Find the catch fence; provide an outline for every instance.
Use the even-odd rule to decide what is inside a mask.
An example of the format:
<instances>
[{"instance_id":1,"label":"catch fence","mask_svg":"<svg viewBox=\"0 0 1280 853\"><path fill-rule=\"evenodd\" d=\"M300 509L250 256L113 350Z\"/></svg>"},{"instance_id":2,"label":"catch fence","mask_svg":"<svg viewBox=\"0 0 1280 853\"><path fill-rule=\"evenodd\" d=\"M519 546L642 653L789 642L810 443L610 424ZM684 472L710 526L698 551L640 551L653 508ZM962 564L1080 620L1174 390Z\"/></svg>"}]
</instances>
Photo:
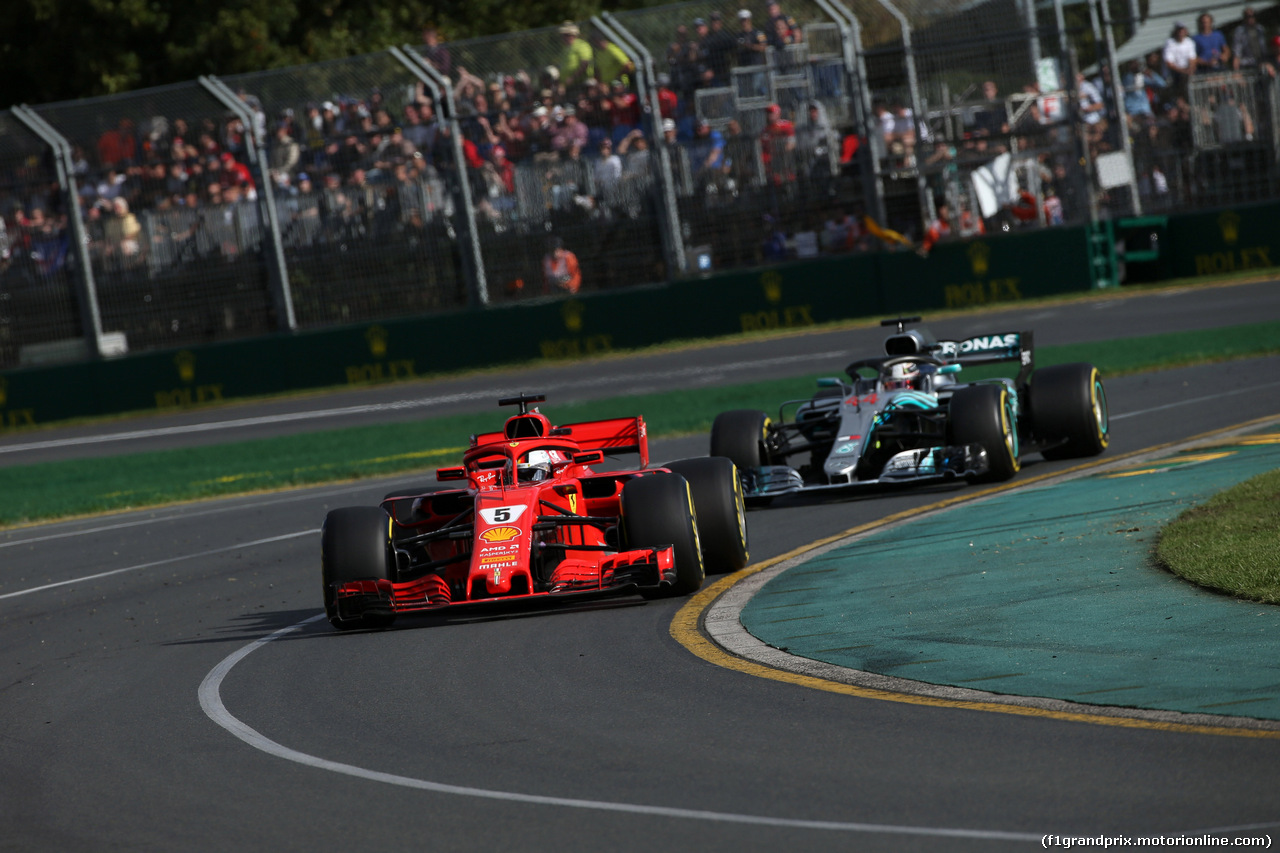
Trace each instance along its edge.
<instances>
[{"instance_id":1,"label":"catch fence","mask_svg":"<svg viewBox=\"0 0 1280 853\"><path fill-rule=\"evenodd\" d=\"M1279 53L1269 47L1280 18L1274 5L1258 5L1261 30L1239 22L1240 5L1212 7L1229 43L1243 27L1246 63L1179 77L1169 75L1160 56L1176 19L1192 23L1185 0L1052 0L785 0L778 15L772 3L697 0L488 38L426 44L325 63L194 81L122 95L0 111L0 368L105 356L635 285L824 254L926 247L936 239L1277 198ZM556 245L576 255L581 280L547 276Z\"/></svg>"}]
</instances>

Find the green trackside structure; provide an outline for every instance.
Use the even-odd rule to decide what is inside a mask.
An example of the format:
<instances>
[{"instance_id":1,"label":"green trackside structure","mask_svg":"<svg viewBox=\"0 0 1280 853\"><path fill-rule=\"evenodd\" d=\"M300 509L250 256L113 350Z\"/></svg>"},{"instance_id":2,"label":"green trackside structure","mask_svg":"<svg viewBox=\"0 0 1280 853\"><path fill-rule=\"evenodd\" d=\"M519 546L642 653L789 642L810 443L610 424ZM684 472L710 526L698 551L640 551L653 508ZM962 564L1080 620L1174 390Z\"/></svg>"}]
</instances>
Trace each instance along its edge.
<instances>
[{"instance_id":1,"label":"green trackside structure","mask_svg":"<svg viewBox=\"0 0 1280 853\"><path fill-rule=\"evenodd\" d=\"M1119 263L1144 264L1150 277L1208 276L1249 269L1270 269L1280 260L1280 203L1248 208L984 237L936 247L927 258L910 251L834 256L615 291L584 293L569 299L534 300L485 309L407 318L176 350L153 351L106 360L18 369L0 373L0 429L15 429L76 417L199 406L248 396L403 380L436 373L538 359L568 359L678 340L797 328L854 317L913 313L1007 303L1115 285ZM1113 248L1124 237L1128 257Z\"/></svg>"}]
</instances>

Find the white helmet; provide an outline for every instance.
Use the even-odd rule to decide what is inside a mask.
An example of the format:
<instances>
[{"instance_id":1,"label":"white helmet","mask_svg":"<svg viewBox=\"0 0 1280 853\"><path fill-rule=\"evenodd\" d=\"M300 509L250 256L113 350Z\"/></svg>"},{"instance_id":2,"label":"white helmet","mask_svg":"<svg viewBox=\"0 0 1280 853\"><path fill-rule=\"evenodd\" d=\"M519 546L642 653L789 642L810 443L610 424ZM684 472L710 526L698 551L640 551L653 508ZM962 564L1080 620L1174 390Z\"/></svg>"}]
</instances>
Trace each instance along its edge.
<instances>
[{"instance_id":1,"label":"white helmet","mask_svg":"<svg viewBox=\"0 0 1280 853\"><path fill-rule=\"evenodd\" d=\"M517 467L518 482L524 483L539 482L550 477L552 459L549 451L535 450L529 452Z\"/></svg>"},{"instance_id":2,"label":"white helmet","mask_svg":"<svg viewBox=\"0 0 1280 853\"><path fill-rule=\"evenodd\" d=\"M891 365L889 372L884 384L885 390L893 390L915 388L921 375L918 364L911 362L903 362Z\"/></svg>"}]
</instances>

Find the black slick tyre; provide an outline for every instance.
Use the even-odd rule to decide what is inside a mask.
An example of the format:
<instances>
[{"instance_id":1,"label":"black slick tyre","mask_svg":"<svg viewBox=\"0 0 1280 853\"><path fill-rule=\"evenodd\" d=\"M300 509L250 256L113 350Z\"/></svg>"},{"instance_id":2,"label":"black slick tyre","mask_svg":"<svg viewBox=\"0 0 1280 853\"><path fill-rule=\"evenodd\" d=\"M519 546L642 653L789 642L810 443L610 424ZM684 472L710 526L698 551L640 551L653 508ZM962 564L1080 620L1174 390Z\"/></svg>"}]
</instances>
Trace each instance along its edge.
<instances>
[{"instance_id":1,"label":"black slick tyre","mask_svg":"<svg viewBox=\"0 0 1280 853\"><path fill-rule=\"evenodd\" d=\"M960 388L952 397L949 404L949 431L952 443L958 445L979 444L986 451L989 467L987 473L973 479L978 482L995 482L1009 480L1020 470L1019 443L1013 397L1003 385L990 384Z\"/></svg>"},{"instance_id":2,"label":"black slick tyre","mask_svg":"<svg viewBox=\"0 0 1280 853\"><path fill-rule=\"evenodd\" d=\"M626 483L620 496L622 545L629 549L673 546L676 581L668 591L672 594L687 595L699 589L706 578L698 532L696 511L688 482L679 474L655 473L634 478Z\"/></svg>"},{"instance_id":3,"label":"black slick tyre","mask_svg":"<svg viewBox=\"0 0 1280 853\"><path fill-rule=\"evenodd\" d=\"M764 412L756 410L731 410L718 415L713 422L710 441L710 456L728 458L741 469L753 469L769 463L763 444L771 421Z\"/></svg>"},{"instance_id":4,"label":"black slick tyre","mask_svg":"<svg viewBox=\"0 0 1280 853\"><path fill-rule=\"evenodd\" d=\"M371 580L392 580L392 557L390 551L390 517L379 507L349 507L329 511L322 529L322 577L326 615L333 626L342 630L361 628L385 628L394 621L395 612L391 602L363 601L358 612L350 613L340 612L333 586L354 581Z\"/></svg>"},{"instance_id":5,"label":"black slick tyre","mask_svg":"<svg viewBox=\"0 0 1280 853\"><path fill-rule=\"evenodd\" d=\"M697 516L698 531L705 568L708 574L731 572L743 568L749 559L746 517L741 482L737 467L730 459L723 457L701 457L676 461L663 466L688 480Z\"/></svg>"},{"instance_id":6,"label":"black slick tyre","mask_svg":"<svg viewBox=\"0 0 1280 853\"><path fill-rule=\"evenodd\" d=\"M1071 363L1043 368L1035 372L1031 380L1028 396L1031 421L1036 435L1040 440L1055 443L1041 452L1049 460L1093 456L1103 453L1109 443L1109 418L1105 388L1097 368L1087 363Z\"/></svg>"}]
</instances>

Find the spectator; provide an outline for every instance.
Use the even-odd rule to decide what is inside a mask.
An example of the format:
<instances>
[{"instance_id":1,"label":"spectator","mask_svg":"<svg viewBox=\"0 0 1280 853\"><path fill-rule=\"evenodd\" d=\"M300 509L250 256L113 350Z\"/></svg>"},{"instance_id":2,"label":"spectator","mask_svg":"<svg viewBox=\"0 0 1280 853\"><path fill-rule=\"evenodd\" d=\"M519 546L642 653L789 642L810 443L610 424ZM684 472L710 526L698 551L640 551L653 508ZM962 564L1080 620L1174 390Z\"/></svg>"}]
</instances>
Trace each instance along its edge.
<instances>
[{"instance_id":1,"label":"spectator","mask_svg":"<svg viewBox=\"0 0 1280 853\"><path fill-rule=\"evenodd\" d=\"M549 241L547 254L543 258L544 293L559 292L573 294L579 293L581 285L581 275L578 260L575 254L564 247L562 240L553 236Z\"/></svg>"},{"instance_id":2,"label":"spectator","mask_svg":"<svg viewBox=\"0 0 1280 853\"><path fill-rule=\"evenodd\" d=\"M1162 109L1170 85L1169 72L1163 63L1162 51L1152 51L1147 55L1142 71L1143 78L1153 111L1158 112Z\"/></svg>"},{"instance_id":3,"label":"spectator","mask_svg":"<svg viewBox=\"0 0 1280 853\"><path fill-rule=\"evenodd\" d=\"M702 52L709 75L710 84L716 86L727 86L729 82L729 74L733 56L737 49L737 38L724 28L722 16L718 11L709 15L709 28L706 38L701 42Z\"/></svg>"},{"instance_id":4,"label":"spectator","mask_svg":"<svg viewBox=\"0 0 1280 853\"><path fill-rule=\"evenodd\" d=\"M578 120L573 106L565 107L557 106L551 111L555 125L551 139L551 149L560 154L575 144L580 148L586 145L588 138L588 128Z\"/></svg>"},{"instance_id":5,"label":"spectator","mask_svg":"<svg viewBox=\"0 0 1280 853\"><path fill-rule=\"evenodd\" d=\"M128 166L136 161L137 146L133 121L127 118L122 118L115 129L104 132L97 143L99 162L103 167Z\"/></svg>"},{"instance_id":6,"label":"spectator","mask_svg":"<svg viewBox=\"0 0 1280 853\"><path fill-rule=\"evenodd\" d=\"M1100 144L1107 129L1106 106L1101 93L1095 85L1085 77L1083 73L1077 73L1077 89L1081 121L1085 124L1086 138L1092 153L1096 156Z\"/></svg>"},{"instance_id":7,"label":"spectator","mask_svg":"<svg viewBox=\"0 0 1280 853\"><path fill-rule=\"evenodd\" d=\"M1008 114L1004 101L999 97L997 84L989 79L982 84L981 89L984 103L982 108L974 114L971 137L986 138L1006 135L1009 131Z\"/></svg>"},{"instance_id":8,"label":"spectator","mask_svg":"<svg viewBox=\"0 0 1280 853\"><path fill-rule=\"evenodd\" d=\"M724 154L725 142L722 134L712 128L706 119L698 119L695 123L694 135L687 147L695 184L701 192L710 187L721 188L724 177L725 158Z\"/></svg>"},{"instance_id":9,"label":"spectator","mask_svg":"<svg viewBox=\"0 0 1280 853\"><path fill-rule=\"evenodd\" d=\"M594 72L586 76L609 81L617 79L623 82L625 86L630 87L636 66L623 50L604 37L601 32L596 31L592 37L594 64Z\"/></svg>"},{"instance_id":10,"label":"spectator","mask_svg":"<svg viewBox=\"0 0 1280 853\"><path fill-rule=\"evenodd\" d=\"M835 149L837 142L836 134L831 126L823 105L817 101L811 101L807 108L807 120L796 132L796 146L802 161L808 164L808 174L811 179L820 182L828 181L833 174Z\"/></svg>"},{"instance_id":11,"label":"spectator","mask_svg":"<svg viewBox=\"0 0 1280 853\"><path fill-rule=\"evenodd\" d=\"M113 215L104 221L104 234L107 242L106 251L108 255L114 255L122 259L132 259L141 252L141 244L140 240L142 229L136 217L130 210L127 201L120 196L111 200L111 211Z\"/></svg>"},{"instance_id":12,"label":"spectator","mask_svg":"<svg viewBox=\"0 0 1280 853\"><path fill-rule=\"evenodd\" d=\"M769 0L766 6L769 22L767 31L771 36L775 33L781 32L785 27L786 37L786 44L795 44L803 41L803 32L794 18L783 13L778 0ZM781 22L781 28L777 25Z\"/></svg>"},{"instance_id":13,"label":"spectator","mask_svg":"<svg viewBox=\"0 0 1280 853\"><path fill-rule=\"evenodd\" d=\"M592 76L592 68L594 61L594 53L589 43L580 37L580 30L573 21L565 21L558 29L562 44L562 51L557 66L559 70L559 84L567 92L572 92L583 86L586 80Z\"/></svg>"},{"instance_id":14,"label":"spectator","mask_svg":"<svg viewBox=\"0 0 1280 853\"><path fill-rule=\"evenodd\" d=\"M632 181L640 179L650 174L650 151L648 147L648 140L641 129L637 128L629 132L618 145L617 150L619 156L625 158L623 162L623 177L625 181Z\"/></svg>"},{"instance_id":15,"label":"spectator","mask_svg":"<svg viewBox=\"0 0 1280 853\"><path fill-rule=\"evenodd\" d=\"M1155 118L1153 112L1146 86L1147 82L1141 66L1137 60L1130 60L1123 65L1121 79L1124 92L1124 100L1125 110L1130 122L1131 127L1142 121Z\"/></svg>"},{"instance_id":16,"label":"spectator","mask_svg":"<svg viewBox=\"0 0 1280 853\"><path fill-rule=\"evenodd\" d=\"M761 154L767 179L775 186L795 179L794 167L795 163L796 135L794 124L789 120L782 118L782 111L780 105L772 104L766 109L766 122L761 137Z\"/></svg>"},{"instance_id":17,"label":"spectator","mask_svg":"<svg viewBox=\"0 0 1280 853\"><path fill-rule=\"evenodd\" d=\"M1175 22L1172 35L1166 42L1163 52L1164 64L1176 96L1186 94L1189 75L1196 73L1197 53L1196 43L1190 38L1186 25L1180 22Z\"/></svg>"},{"instance_id":18,"label":"spectator","mask_svg":"<svg viewBox=\"0 0 1280 853\"><path fill-rule=\"evenodd\" d=\"M837 210L825 223L821 237L822 250L829 253L844 253L865 248L866 235L857 217Z\"/></svg>"},{"instance_id":19,"label":"spectator","mask_svg":"<svg viewBox=\"0 0 1280 853\"><path fill-rule=\"evenodd\" d=\"M1243 11L1242 22L1233 33L1231 62L1234 69L1239 70L1256 69L1264 63L1267 57L1267 41L1264 28L1257 22L1255 10L1251 7L1246 7Z\"/></svg>"},{"instance_id":20,"label":"spectator","mask_svg":"<svg viewBox=\"0 0 1280 853\"><path fill-rule=\"evenodd\" d=\"M1275 36L1268 41L1269 53L1264 65L1265 70L1270 77L1276 77L1280 70L1280 36Z\"/></svg>"},{"instance_id":21,"label":"spectator","mask_svg":"<svg viewBox=\"0 0 1280 853\"><path fill-rule=\"evenodd\" d=\"M736 38L737 54L737 66L744 67L765 64L768 41L764 33L755 28L752 18L752 13L746 9L742 9L737 13L740 26L740 30Z\"/></svg>"},{"instance_id":22,"label":"spectator","mask_svg":"<svg viewBox=\"0 0 1280 853\"><path fill-rule=\"evenodd\" d=\"M423 47L419 51L422 57L438 71L447 77L451 77L453 68L450 51L442 43L443 39L437 25L433 23L427 23L422 30Z\"/></svg>"},{"instance_id":23,"label":"spectator","mask_svg":"<svg viewBox=\"0 0 1280 853\"><path fill-rule=\"evenodd\" d=\"M301 158L301 150L298 143L291 134L287 124L283 123L277 127L275 139L269 157L271 175L278 185L285 183L299 163Z\"/></svg>"},{"instance_id":24,"label":"spectator","mask_svg":"<svg viewBox=\"0 0 1280 853\"><path fill-rule=\"evenodd\" d=\"M1203 12L1197 19L1198 33L1191 38L1196 47L1197 69L1202 72L1223 70L1230 67L1231 51L1222 33L1213 27L1213 16L1207 12Z\"/></svg>"},{"instance_id":25,"label":"spectator","mask_svg":"<svg viewBox=\"0 0 1280 853\"><path fill-rule=\"evenodd\" d=\"M609 199L618 186L622 175L622 164L620 156L614 152L611 140L606 138L600 142L599 156L595 163L593 172L597 193L604 199Z\"/></svg>"}]
</instances>

